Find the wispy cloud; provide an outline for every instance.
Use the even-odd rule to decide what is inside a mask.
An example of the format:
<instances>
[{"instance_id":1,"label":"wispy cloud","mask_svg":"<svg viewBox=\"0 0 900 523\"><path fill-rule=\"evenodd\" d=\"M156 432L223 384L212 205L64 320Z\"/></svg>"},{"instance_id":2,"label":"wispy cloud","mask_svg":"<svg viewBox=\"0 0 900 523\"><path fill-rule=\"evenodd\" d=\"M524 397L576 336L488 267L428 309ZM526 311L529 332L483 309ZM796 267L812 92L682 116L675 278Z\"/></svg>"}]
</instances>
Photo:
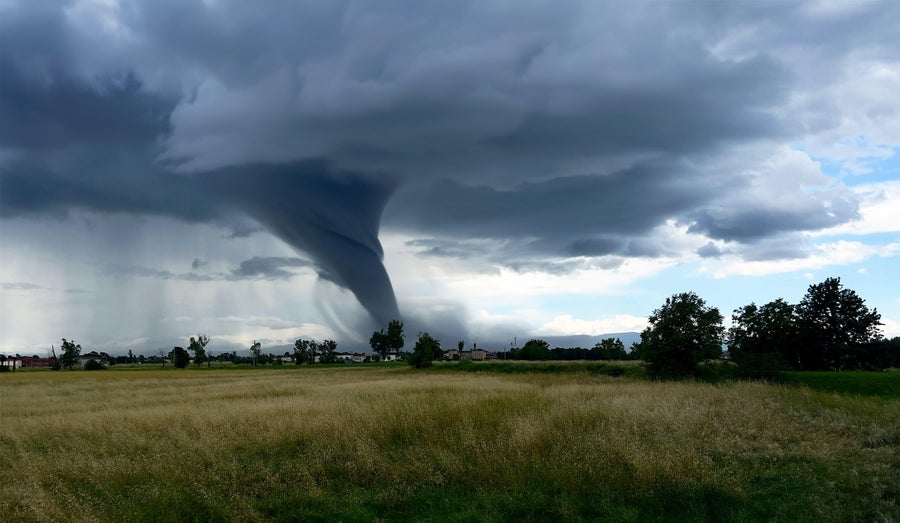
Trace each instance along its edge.
<instances>
[{"instance_id":1,"label":"wispy cloud","mask_svg":"<svg viewBox=\"0 0 900 523\"><path fill-rule=\"evenodd\" d=\"M39 285L35 284L26 282L5 282L0 284L0 288L7 290L39 290L44 288Z\"/></svg>"}]
</instances>

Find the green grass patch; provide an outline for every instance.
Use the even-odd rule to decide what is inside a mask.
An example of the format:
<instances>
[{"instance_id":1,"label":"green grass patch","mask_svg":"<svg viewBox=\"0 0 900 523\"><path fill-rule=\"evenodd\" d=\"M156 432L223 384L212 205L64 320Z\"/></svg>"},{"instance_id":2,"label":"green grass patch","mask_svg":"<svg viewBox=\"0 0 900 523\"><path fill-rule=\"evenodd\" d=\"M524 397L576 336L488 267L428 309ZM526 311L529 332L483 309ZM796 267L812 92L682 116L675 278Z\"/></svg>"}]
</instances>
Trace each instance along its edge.
<instances>
[{"instance_id":1,"label":"green grass patch","mask_svg":"<svg viewBox=\"0 0 900 523\"><path fill-rule=\"evenodd\" d=\"M863 371L848 371L830 372L808 371L791 371L780 374L780 381L789 384L802 385L815 390L845 394L853 394L869 396L877 396L889 398L900 398L900 371L877 372Z\"/></svg>"},{"instance_id":2,"label":"green grass patch","mask_svg":"<svg viewBox=\"0 0 900 523\"><path fill-rule=\"evenodd\" d=\"M427 372L456 372L502 374L569 374L578 373L609 376L614 377L626 376L631 378L646 377L645 369L634 362L627 362L605 363L582 361L550 362L506 361L479 361L463 360L456 362L441 362L428 369Z\"/></svg>"},{"instance_id":3,"label":"green grass patch","mask_svg":"<svg viewBox=\"0 0 900 523\"><path fill-rule=\"evenodd\" d=\"M663 382L627 377L643 369L638 364L585 362L474 362L440 364L424 372L403 365L290 368L260 372L250 369L25 373L0 377L0 460L0 514L9 521L595 521L900 521L900 398L886 395L836 394L804 387L756 382ZM619 378L604 374L619 365L625 372Z\"/></svg>"}]
</instances>

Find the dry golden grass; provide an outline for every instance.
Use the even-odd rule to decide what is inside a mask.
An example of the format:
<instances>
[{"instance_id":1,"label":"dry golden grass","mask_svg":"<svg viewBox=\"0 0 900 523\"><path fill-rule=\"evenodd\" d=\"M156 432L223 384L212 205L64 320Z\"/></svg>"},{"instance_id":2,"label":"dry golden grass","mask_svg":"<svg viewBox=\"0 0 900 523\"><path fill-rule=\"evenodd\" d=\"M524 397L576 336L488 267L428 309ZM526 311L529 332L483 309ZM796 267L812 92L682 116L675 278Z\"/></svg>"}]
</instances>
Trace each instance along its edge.
<instances>
[{"instance_id":1,"label":"dry golden grass","mask_svg":"<svg viewBox=\"0 0 900 523\"><path fill-rule=\"evenodd\" d=\"M896 520L900 464L900 399L844 396L760 383L703 384L632 381L580 373L504 375L415 371L407 367L269 370L265 371L197 371L20 372L0 378L0 518L15 521L72 521L216 519L490 519L719 519Z\"/></svg>"}]
</instances>

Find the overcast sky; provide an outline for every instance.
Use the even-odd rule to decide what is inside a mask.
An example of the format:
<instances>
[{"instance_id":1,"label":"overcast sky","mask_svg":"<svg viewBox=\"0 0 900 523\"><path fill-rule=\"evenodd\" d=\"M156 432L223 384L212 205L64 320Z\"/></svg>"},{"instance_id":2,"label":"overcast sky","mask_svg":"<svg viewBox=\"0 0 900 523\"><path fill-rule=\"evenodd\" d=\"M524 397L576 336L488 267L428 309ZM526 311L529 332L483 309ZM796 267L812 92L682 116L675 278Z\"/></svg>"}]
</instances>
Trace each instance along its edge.
<instances>
[{"instance_id":1,"label":"overcast sky","mask_svg":"<svg viewBox=\"0 0 900 523\"><path fill-rule=\"evenodd\" d=\"M176 0L0 1L0 352L43 355L64 336L90 350L154 352L205 332L212 352L290 344L297 338L335 338L347 348L364 344L374 328L399 315L407 324L407 340L426 329L451 346L459 339L497 345L538 336L639 331L668 295L693 290L728 317L735 307L782 298L797 303L810 285L836 275L882 314L885 335L900 336L900 3L893 1L723 2L393 1L269 2Z\"/></svg>"}]
</instances>

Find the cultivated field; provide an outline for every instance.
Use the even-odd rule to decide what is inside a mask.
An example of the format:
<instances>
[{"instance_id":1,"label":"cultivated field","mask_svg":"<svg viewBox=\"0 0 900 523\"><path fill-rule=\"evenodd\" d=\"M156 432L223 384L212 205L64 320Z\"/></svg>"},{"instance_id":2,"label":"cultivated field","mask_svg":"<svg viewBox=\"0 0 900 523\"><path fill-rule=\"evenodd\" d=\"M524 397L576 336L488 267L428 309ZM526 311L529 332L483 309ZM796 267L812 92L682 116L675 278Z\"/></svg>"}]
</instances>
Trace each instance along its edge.
<instances>
[{"instance_id":1,"label":"cultivated field","mask_svg":"<svg viewBox=\"0 0 900 523\"><path fill-rule=\"evenodd\" d=\"M563 372L450 372L446 367L424 372L408 367L357 367L267 370L34 371L0 375L0 521L251 520L595 520L673 520L900 521L900 398L890 394L856 395L758 383L657 383L628 377L603 376L575 366Z\"/></svg>"}]
</instances>

